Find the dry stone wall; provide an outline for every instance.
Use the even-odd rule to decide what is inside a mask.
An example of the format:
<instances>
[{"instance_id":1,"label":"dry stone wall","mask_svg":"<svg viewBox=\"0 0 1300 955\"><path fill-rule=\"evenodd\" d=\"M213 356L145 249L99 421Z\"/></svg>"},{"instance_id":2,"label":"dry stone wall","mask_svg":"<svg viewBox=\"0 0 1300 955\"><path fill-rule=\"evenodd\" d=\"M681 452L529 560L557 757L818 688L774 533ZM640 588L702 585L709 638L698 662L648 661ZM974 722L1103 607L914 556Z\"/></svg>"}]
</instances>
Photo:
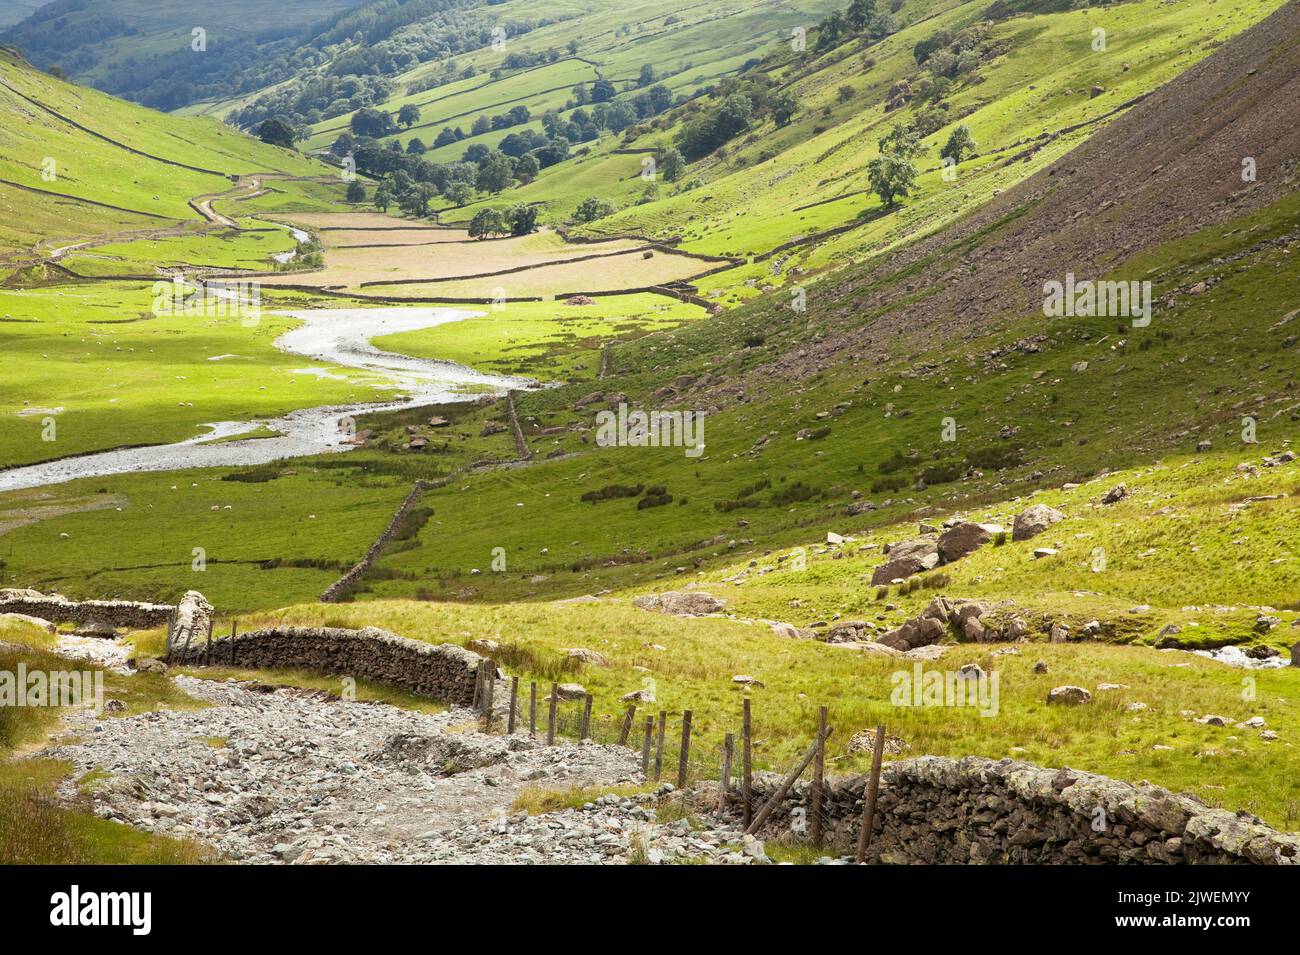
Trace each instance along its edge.
<instances>
[{"instance_id":1,"label":"dry stone wall","mask_svg":"<svg viewBox=\"0 0 1300 955\"><path fill-rule=\"evenodd\" d=\"M323 603L335 603L345 601L364 577L373 563L392 540L403 522L422 497L425 492L435 486L434 482L417 480L412 489L399 508L384 531L371 546L360 561L321 594L319 601Z\"/></svg>"},{"instance_id":2,"label":"dry stone wall","mask_svg":"<svg viewBox=\"0 0 1300 955\"><path fill-rule=\"evenodd\" d=\"M172 605L114 600L71 601L60 595L47 595L31 590L0 590L0 613L13 613L38 618L55 623L70 623L80 625L103 624L119 629L148 629L167 624L176 608Z\"/></svg>"},{"instance_id":3,"label":"dry stone wall","mask_svg":"<svg viewBox=\"0 0 1300 955\"><path fill-rule=\"evenodd\" d=\"M416 695L456 705L473 705L478 669L485 662L478 654L452 644L435 645L406 638L377 628L351 629L320 627L281 627L254 631L191 644L173 646L167 663L231 666L254 669L292 668L382 682Z\"/></svg>"},{"instance_id":4,"label":"dry stone wall","mask_svg":"<svg viewBox=\"0 0 1300 955\"><path fill-rule=\"evenodd\" d=\"M888 763L882 774L868 862L900 864L1164 864L1300 864L1300 835L1277 832L1252 815L1211 808L1191 797L1146 784L1140 786L1070 769L1049 769L1022 762L969 757L959 760L930 756ZM827 781L822 813L829 847L842 854L852 854L858 838L866 776ZM811 786L803 782L772 815L760 835L769 839L790 830L797 817L808 819ZM758 805L775 791L781 778L763 773L753 781Z\"/></svg>"}]
</instances>

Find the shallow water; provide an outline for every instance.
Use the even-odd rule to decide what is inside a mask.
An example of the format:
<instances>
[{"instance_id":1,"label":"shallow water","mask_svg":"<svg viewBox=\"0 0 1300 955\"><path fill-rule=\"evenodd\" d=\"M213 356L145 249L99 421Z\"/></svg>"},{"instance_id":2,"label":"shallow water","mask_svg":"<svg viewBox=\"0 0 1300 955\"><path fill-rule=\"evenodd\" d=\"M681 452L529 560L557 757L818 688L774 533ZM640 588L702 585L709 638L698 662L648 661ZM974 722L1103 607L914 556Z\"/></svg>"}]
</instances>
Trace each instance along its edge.
<instances>
[{"instance_id":1,"label":"shallow water","mask_svg":"<svg viewBox=\"0 0 1300 955\"><path fill-rule=\"evenodd\" d=\"M252 466L282 459L349 450L350 419L375 410L397 410L477 397L481 393L536 387L531 379L486 374L452 362L415 358L377 349L369 342L374 337L428 328L477 316L482 312L427 307L316 309L276 313L302 320L303 324L278 338L274 344L280 350L328 364L373 372L387 381L401 396L393 401L300 409L281 417L238 422L213 422L208 433L174 444L114 450L0 471L0 491L39 487L88 477L206 467ZM254 432L265 426L280 436L209 443L216 439ZM477 389L470 395L463 390L467 385Z\"/></svg>"}]
</instances>

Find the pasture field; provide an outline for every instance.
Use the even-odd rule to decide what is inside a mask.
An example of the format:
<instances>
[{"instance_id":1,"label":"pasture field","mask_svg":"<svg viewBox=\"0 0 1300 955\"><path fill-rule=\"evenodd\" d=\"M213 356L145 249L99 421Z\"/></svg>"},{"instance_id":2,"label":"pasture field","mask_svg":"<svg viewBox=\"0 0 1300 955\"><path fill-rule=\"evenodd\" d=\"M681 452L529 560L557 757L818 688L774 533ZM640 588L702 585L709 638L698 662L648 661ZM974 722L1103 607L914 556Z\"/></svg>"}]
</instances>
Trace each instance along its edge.
<instances>
[{"instance_id":1,"label":"pasture field","mask_svg":"<svg viewBox=\"0 0 1300 955\"><path fill-rule=\"evenodd\" d=\"M661 295L639 294L598 298L585 305L570 305L564 302L512 302L492 307L486 314L449 325L374 339L375 346L404 354L455 361L485 371L530 376L547 382L595 380L603 345L705 318L705 309Z\"/></svg>"}]
</instances>

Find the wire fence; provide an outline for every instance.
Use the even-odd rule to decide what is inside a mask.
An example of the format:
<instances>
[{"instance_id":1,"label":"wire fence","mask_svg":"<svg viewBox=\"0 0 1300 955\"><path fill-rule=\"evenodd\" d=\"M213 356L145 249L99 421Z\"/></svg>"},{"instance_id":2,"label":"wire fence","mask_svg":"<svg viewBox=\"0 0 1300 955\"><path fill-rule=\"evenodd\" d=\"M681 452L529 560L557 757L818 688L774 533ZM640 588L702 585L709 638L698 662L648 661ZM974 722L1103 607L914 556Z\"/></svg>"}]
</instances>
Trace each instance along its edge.
<instances>
[{"instance_id":1,"label":"wire fence","mask_svg":"<svg viewBox=\"0 0 1300 955\"><path fill-rule=\"evenodd\" d=\"M752 774L753 718L750 699L743 700L742 721L736 732L725 733L720 746L715 740L703 744L694 734L693 711L668 712L649 703L630 703L621 713L594 713L592 694L561 691L561 684L522 683L516 676L501 682L495 662L489 660L481 669L474 702L487 732L524 733L548 744L585 739L597 744L624 746L638 754L646 782L670 783L679 788L702 782L717 782L719 812L739 810L744 831L754 833L777 818L788 821L790 835L820 848L829 832L841 821L832 818L825 779L826 743L834 732L827 707L820 707L810 743L802 756L775 785L766 776L756 788ZM871 838L886 733L880 725L872 736L872 770L863 794L863 812L856 853L861 862ZM807 785L798 785L800 778L810 770L811 778Z\"/></svg>"}]
</instances>

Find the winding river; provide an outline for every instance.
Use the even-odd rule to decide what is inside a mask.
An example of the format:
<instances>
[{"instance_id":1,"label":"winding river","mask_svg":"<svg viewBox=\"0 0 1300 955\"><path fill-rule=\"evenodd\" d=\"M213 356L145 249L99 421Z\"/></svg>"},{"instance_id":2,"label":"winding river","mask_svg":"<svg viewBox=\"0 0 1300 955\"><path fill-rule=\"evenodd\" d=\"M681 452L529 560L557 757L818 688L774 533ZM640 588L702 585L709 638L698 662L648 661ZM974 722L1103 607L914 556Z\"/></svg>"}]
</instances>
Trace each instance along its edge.
<instances>
[{"instance_id":1,"label":"winding river","mask_svg":"<svg viewBox=\"0 0 1300 955\"><path fill-rule=\"evenodd\" d=\"M351 309L319 309L279 312L304 323L274 341L280 350L320 362L374 373L392 384L402 397L390 402L320 407L298 410L281 417L248 421L210 423L208 433L174 444L117 449L0 471L0 492L51 485L84 478L126 473L256 465L283 459L350 450L349 435L343 423L362 414L382 410L398 410L466 399L465 386L496 393L538 385L531 379L486 374L452 362L415 358L380 350L371 344L371 338L419 330L478 316L482 312L424 307ZM278 433L273 437L213 442L264 428Z\"/></svg>"}]
</instances>

